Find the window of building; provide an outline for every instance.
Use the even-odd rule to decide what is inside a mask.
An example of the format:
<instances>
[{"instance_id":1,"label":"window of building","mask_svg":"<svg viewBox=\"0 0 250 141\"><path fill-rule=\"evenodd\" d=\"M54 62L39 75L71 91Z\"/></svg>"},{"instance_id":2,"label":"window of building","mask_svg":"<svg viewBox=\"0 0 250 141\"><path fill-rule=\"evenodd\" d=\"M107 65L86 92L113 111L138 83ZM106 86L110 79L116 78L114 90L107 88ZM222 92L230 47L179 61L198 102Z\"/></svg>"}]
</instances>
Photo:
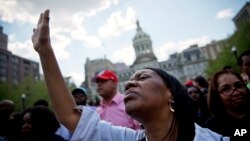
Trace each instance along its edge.
<instances>
[{"instance_id":1,"label":"window of building","mask_svg":"<svg viewBox=\"0 0 250 141\"><path fill-rule=\"evenodd\" d=\"M0 68L0 74L4 75L8 74L6 72L6 69L2 68Z\"/></svg>"},{"instance_id":2,"label":"window of building","mask_svg":"<svg viewBox=\"0 0 250 141\"><path fill-rule=\"evenodd\" d=\"M18 64L19 63L19 59L15 57L12 57L11 60L13 64Z\"/></svg>"},{"instance_id":3,"label":"window of building","mask_svg":"<svg viewBox=\"0 0 250 141\"><path fill-rule=\"evenodd\" d=\"M35 63L33 63L31 64L34 69L37 69L38 67L39 66Z\"/></svg>"},{"instance_id":4,"label":"window of building","mask_svg":"<svg viewBox=\"0 0 250 141\"><path fill-rule=\"evenodd\" d=\"M0 60L6 61L7 59L7 55L3 54L0 54Z\"/></svg>"}]
</instances>

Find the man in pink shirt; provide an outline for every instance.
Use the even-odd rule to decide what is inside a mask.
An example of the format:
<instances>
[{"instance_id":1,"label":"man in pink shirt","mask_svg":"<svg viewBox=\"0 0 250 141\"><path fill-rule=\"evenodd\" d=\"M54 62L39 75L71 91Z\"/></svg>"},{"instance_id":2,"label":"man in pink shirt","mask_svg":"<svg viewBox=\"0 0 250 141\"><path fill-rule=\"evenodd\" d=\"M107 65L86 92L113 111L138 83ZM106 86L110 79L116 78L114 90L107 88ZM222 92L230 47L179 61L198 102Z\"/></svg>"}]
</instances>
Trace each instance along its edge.
<instances>
[{"instance_id":1,"label":"man in pink shirt","mask_svg":"<svg viewBox=\"0 0 250 141\"><path fill-rule=\"evenodd\" d=\"M135 129L135 130L140 129L139 123L131 118L125 111L125 106L123 101L124 97L117 89L118 81L118 79L116 75L113 71L109 70L105 70L103 71L102 71L96 76L95 81L97 85L97 91L102 98L100 102L100 105L96 108L97 112L100 116L100 118L106 121L110 122L114 125L126 127L130 128Z\"/></svg>"}]
</instances>

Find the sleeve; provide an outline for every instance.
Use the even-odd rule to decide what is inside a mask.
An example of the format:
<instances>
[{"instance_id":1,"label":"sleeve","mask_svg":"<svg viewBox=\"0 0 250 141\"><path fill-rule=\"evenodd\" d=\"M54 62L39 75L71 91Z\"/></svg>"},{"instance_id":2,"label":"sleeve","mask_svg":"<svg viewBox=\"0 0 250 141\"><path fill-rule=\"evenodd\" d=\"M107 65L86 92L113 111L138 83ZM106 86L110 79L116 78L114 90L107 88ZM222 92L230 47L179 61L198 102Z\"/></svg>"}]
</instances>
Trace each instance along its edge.
<instances>
[{"instance_id":1,"label":"sleeve","mask_svg":"<svg viewBox=\"0 0 250 141\"><path fill-rule=\"evenodd\" d=\"M202 141L206 140L213 141L230 141L230 138L225 136L223 136L215 132L214 132L207 128L203 128L201 127L197 124L195 124L195 134L194 141Z\"/></svg>"},{"instance_id":2,"label":"sleeve","mask_svg":"<svg viewBox=\"0 0 250 141\"><path fill-rule=\"evenodd\" d=\"M100 119L99 115L93 110L87 107L83 107L83 111L81 117L77 126L72 136L71 141L129 141L136 141L140 133L136 131L129 128L117 126L113 126L111 123L101 120Z\"/></svg>"},{"instance_id":3,"label":"sleeve","mask_svg":"<svg viewBox=\"0 0 250 141\"><path fill-rule=\"evenodd\" d=\"M94 132L95 128L97 124L98 120L99 117L97 113L86 107L82 107L84 106L80 107L76 107L76 111L77 110L82 113L81 116L81 117L73 134L71 138L71 141L92 141L90 140L89 140Z\"/></svg>"}]
</instances>

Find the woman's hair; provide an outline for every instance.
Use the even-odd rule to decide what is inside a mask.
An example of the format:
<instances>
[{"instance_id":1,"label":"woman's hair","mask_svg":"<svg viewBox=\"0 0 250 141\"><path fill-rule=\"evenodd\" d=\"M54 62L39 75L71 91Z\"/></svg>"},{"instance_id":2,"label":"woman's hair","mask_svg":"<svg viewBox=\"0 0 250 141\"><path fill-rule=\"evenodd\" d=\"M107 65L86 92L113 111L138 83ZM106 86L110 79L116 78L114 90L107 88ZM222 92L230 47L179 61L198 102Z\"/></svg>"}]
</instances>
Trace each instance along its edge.
<instances>
[{"instance_id":1,"label":"woman's hair","mask_svg":"<svg viewBox=\"0 0 250 141\"><path fill-rule=\"evenodd\" d=\"M200 87L204 88L208 88L209 85L206 79L202 76L198 76L194 79L195 83L196 81Z\"/></svg>"},{"instance_id":2,"label":"woman's hair","mask_svg":"<svg viewBox=\"0 0 250 141\"><path fill-rule=\"evenodd\" d=\"M206 103L207 105L206 97L205 96L200 89L201 88L199 88L196 86L185 85L186 91L188 92L188 89L191 88L195 88L197 91L200 97L200 102L202 103ZM187 94L188 94L189 93L187 93Z\"/></svg>"},{"instance_id":3,"label":"woman's hair","mask_svg":"<svg viewBox=\"0 0 250 141\"><path fill-rule=\"evenodd\" d=\"M194 137L195 133L195 129L193 115L193 107L191 98L188 95L184 86L174 77L163 70L162 70L158 68L145 68L148 69L152 70L155 72L162 78L167 88L169 88L172 94L174 102L173 106L175 110L175 120L177 121L178 127L178 134L177 141L184 141L182 140L188 141L192 141Z\"/></svg>"},{"instance_id":4,"label":"woman's hair","mask_svg":"<svg viewBox=\"0 0 250 141\"><path fill-rule=\"evenodd\" d=\"M207 98L205 96L200 90L197 86L187 86L186 84L186 89L188 93L188 89L191 88L195 88L197 91L200 97L199 100L198 104L197 102L193 102L194 104L194 114L195 122L199 124L200 126L204 127L204 125L207 119L211 116L208 106L207 102ZM199 114L200 117L198 117L197 113L199 108L200 112L199 110L200 113ZM198 119L197 118L200 118L200 120Z\"/></svg>"},{"instance_id":5,"label":"woman's hair","mask_svg":"<svg viewBox=\"0 0 250 141\"><path fill-rule=\"evenodd\" d=\"M227 112L225 107L221 100L220 95L218 89L218 79L221 75L226 74L231 74L235 76L243 83L244 83L243 79L242 78L238 73L231 71L225 70L221 70L223 71L219 71L213 75L212 79L210 80L210 84L208 96L208 106L212 115L219 117L223 117L227 115ZM246 88L248 92L248 96L249 94L249 90Z\"/></svg>"},{"instance_id":6,"label":"woman's hair","mask_svg":"<svg viewBox=\"0 0 250 141\"><path fill-rule=\"evenodd\" d=\"M42 106L49 107L49 103L45 100L44 99L40 99L36 101L33 105L34 107L38 106Z\"/></svg>"},{"instance_id":7,"label":"woman's hair","mask_svg":"<svg viewBox=\"0 0 250 141\"><path fill-rule=\"evenodd\" d=\"M32 129L32 133L36 135L42 135L40 136L47 134L54 134L59 127L60 125L55 116L53 112L48 108L44 106L39 106L32 108L30 112L31 114L31 119Z\"/></svg>"},{"instance_id":8,"label":"woman's hair","mask_svg":"<svg viewBox=\"0 0 250 141\"><path fill-rule=\"evenodd\" d=\"M249 56L250 54L250 50L247 50L245 51L241 54L240 55L238 58L238 60L237 60L239 65L242 66L243 62L242 60L243 56Z\"/></svg>"},{"instance_id":9,"label":"woman's hair","mask_svg":"<svg viewBox=\"0 0 250 141\"><path fill-rule=\"evenodd\" d=\"M186 90L188 95L190 95L188 93L188 89L191 88L195 88L196 89L199 96L200 96L200 101L201 99L200 103L202 100L202 103L204 99L205 100L204 94L202 93L200 89L196 86L185 85Z\"/></svg>"}]
</instances>

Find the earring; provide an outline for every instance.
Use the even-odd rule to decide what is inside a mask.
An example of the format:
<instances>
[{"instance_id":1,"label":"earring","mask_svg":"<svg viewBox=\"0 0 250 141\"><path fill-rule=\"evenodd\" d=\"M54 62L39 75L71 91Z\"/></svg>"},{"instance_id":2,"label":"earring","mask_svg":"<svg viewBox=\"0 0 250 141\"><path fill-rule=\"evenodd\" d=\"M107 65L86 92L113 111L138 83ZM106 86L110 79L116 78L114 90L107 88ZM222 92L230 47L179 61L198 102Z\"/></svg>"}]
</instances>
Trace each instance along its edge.
<instances>
[{"instance_id":1,"label":"earring","mask_svg":"<svg viewBox=\"0 0 250 141\"><path fill-rule=\"evenodd\" d=\"M173 107L174 101L170 101L170 106L169 107L171 112L175 112L175 109Z\"/></svg>"}]
</instances>

